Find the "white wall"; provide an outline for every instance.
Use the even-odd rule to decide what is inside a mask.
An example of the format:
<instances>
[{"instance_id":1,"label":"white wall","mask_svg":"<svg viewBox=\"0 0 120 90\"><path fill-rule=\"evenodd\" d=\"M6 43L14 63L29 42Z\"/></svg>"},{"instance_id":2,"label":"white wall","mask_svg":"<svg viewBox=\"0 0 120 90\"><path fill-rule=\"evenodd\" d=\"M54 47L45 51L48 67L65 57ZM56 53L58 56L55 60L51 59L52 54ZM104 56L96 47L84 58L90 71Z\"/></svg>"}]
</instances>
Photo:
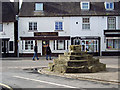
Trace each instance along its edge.
<instances>
[{"instance_id":1,"label":"white wall","mask_svg":"<svg viewBox=\"0 0 120 90\"><path fill-rule=\"evenodd\" d=\"M60 17L40 17L36 18L38 17L34 17L22 18L20 16L19 21L19 26L18 24L19 32L19 36L24 36L22 37L29 36L34 36L34 32L33 31L29 31L29 22L37 22L38 30L37 32L55 32L55 21L63 21L63 26L64 30L63 31L59 31L59 35L62 36L66 35L65 36L69 35L70 31L69 33L70 28L69 23L70 23L69 20L70 20L68 16L67 18L62 17L64 18Z\"/></svg>"},{"instance_id":2,"label":"white wall","mask_svg":"<svg viewBox=\"0 0 120 90\"><path fill-rule=\"evenodd\" d=\"M22 19L20 16L18 24L18 33L19 37L34 37L34 31L29 31L29 22L37 22L37 24L38 28L37 26L38 31L35 32L56 32L55 29L55 21L62 21L63 23L63 31L58 31L60 37L61 36L69 36L70 34L70 18L68 17L26 17L28 18L24 17L26 18L22 17ZM53 53L62 53L66 51L67 50L53 50L53 42L54 41L50 40L50 46ZM42 53L42 42L41 40L37 40L38 46L39 46L38 49L38 53ZM21 50L21 46L19 49L20 54L21 53L25 53L25 51ZM19 42L19 44L18 42L19 46L23 45ZM33 51L30 52L33 53ZM20 41L20 38L19 39Z\"/></svg>"},{"instance_id":3,"label":"white wall","mask_svg":"<svg viewBox=\"0 0 120 90\"><path fill-rule=\"evenodd\" d=\"M70 30L71 33L70 34L72 37L77 36L100 36L104 33L102 31L105 29L107 29L106 25L107 27L106 22L106 17L90 17L90 30L83 30L82 27L82 17L71 17L71 32ZM78 24L75 23L78 22Z\"/></svg>"},{"instance_id":4,"label":"white wall","mask_svg":"<svg viewBox=\"0 0 120 90\"><path fill-rule=\"evenodd\" d=\"M8 23L3 23L3 32L0 32L0 38L10 38L10 41L14 41L14 23L12 22Z\"/></svg>"},{"instance_id":5,"label":"white wall","mask_svg":"<svg viewBox=\"0 0 120 90\"><path fill-rule=\"evenodd\" d=\"M100 16L102 17L89 17L90 19L90 30L83 30L82 27L82 18L84 17L71 17L71 28L70 33L71 31L70 35L73 37L78 36L82 37L80 36L94 36L92 37L96 36L101 37L101 51L105 50L105 46L106 44L104 42L104 30L107 30L107 17L106 17ZM75 23L78 22L78 24Z\"/></svg>"}]
</instances>

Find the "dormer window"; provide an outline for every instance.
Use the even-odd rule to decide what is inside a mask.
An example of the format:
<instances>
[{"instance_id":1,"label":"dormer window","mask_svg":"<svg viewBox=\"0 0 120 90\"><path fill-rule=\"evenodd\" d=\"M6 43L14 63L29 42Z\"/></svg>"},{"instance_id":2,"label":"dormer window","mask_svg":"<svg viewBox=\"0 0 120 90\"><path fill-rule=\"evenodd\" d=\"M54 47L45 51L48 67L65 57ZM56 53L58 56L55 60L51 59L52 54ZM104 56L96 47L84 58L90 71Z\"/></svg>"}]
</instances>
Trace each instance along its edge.
<instances>
[{"instance_id":1,"label":"dormer window","mask_svg":"<svg viewBox=\"0 0 120 90\"><path fill-rule=\"evenodd\" d=\"M35 10L38 11L43 11L43 3L36 3L35 6Z\"/></svg>"},{"instance_id":2,"label":"dormer window","mask_svg":"<svg viewBox=\"0 0 120 90\"><path fill-rule=\"evenodd\" d=\"M112 2L105 2L105 6L106 10L113 10L114 8L114 3Z\"/></svg>"},{"instance_id":3,"label":"dormer window","mask_svg":"<svg viewBox=\"0 0 120 90\"><path fill-rule=\"evenodd\" d=\"M89 10L90 8L89 2L81 2L81 9L85 10Z\"/></svg>"}]
</instances>

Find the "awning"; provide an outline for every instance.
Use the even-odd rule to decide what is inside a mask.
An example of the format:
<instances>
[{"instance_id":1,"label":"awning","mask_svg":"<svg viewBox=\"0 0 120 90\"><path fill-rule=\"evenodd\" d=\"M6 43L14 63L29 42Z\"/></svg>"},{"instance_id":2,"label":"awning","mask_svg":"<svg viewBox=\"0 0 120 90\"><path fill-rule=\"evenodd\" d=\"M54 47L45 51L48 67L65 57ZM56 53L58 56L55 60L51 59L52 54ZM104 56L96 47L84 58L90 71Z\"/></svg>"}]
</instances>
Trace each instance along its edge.
<instances>
[{"instance_id":1,"label":"awning","mask_svg":"<svg viewBox=\"0 0 120 90\"><path fill-rule=\"evenodd\" d=\"M37 36L33 37L20 37L22 41L23 40L70 40L70 36Z\"/></svg>"}]
</instances>

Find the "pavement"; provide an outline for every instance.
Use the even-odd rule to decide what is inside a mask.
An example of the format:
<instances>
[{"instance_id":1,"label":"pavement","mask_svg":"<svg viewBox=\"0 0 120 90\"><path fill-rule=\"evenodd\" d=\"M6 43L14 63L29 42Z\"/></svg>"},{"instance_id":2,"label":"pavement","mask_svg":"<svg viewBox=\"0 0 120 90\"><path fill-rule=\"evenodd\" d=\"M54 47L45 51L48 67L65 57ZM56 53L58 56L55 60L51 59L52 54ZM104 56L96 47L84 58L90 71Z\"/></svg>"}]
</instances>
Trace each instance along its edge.
<instances>
[{"instance_id":1,"label":"pavement","mask_svg":"<svg viewBox=\"0 0 120 90\"><path fill-rule=\"evenodd\" d=\"M107 67L106 71L103 71L95 73L63 73L59 74L61 73L50 72L48 69L48 68L39 69L38 72L42 74L45 74L59 76L69 78L79 79L86 80L95 81L105 83L119 84L120 86L119 75L120 68L119 65L119 60L118 62L119 58L119 57L112 56L109 56L105 57L99 57L101 63L107 64L106 65L106 69Z\"/></svg>"},{"instance_id":2,"label":"pavement","mask_svg":"<svg viewBox=\"0 0 120 90\"><path fill-rule=\"evenodd\" d=\"M40 57L40 61L41 63L43 62L42 66L44 64L45 67L43 67L39 68L38 72L41 74L53 75L62 77L71 78L78 79L87 80L99 82L106 83L119 84L120 86L119 75L120 68L119 65L119 57L115 56L101 56L103 57L99 57L101 63L107 64L106 65L106 69L107 67L106 71L103 71L95 73L60 73L50 72L47 67L49 65L46 65L50 62L53 62L50 60L47 61L49 62L45 62L45 57ZM0 58L3 60L22 60L24 62L25 60L25 62L29 60L29 61L33 62L32 60L32 57L23 57L25 58L21 57L17 58L18 57L10 57L8 58ZM39 61L34 61L34 62L38 62ZM53 59L55 58L57 57L53 57Z\"/></svg>"}]
</instances>

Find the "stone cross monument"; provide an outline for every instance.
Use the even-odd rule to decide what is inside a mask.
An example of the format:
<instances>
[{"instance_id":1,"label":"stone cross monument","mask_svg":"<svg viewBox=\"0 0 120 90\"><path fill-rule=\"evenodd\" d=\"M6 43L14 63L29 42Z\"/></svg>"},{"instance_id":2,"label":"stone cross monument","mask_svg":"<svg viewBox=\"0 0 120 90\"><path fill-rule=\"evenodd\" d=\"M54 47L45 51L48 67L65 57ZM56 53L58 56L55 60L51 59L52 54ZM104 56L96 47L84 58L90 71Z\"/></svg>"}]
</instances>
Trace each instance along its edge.
<instances>
[{"instance_id":1,"label":"stone cross monument","mask_svg":"<svg viewBox=\"0 0 120 90\"><path fill-rule=\"evenodd\" d=\"M106 64L101 63L100 64L99 59L96 59L92 57L94 56L87 54L86 53L86 52L81 51L81 45L70 45L69 50L69 52L65 52L64 55L59 55L59 57L58 58L53 60L53 63L49 63L49 70L54 72L65 73L92 73L101 71L105 71L106 69Z\"/></svg>"}]
</instances>

